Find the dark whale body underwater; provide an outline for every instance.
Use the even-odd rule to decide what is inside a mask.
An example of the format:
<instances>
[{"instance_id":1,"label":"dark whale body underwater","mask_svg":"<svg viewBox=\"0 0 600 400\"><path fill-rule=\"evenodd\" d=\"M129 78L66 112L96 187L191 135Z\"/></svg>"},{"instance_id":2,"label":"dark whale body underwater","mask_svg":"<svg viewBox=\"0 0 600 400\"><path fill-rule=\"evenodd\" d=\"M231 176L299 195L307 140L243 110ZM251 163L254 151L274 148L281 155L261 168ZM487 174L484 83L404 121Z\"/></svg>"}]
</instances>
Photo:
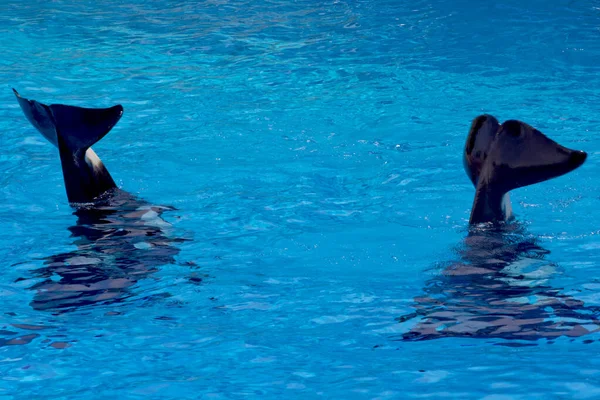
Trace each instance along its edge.
<instances>
[{"instance_id":1,"label":"dark whale body underwater","mask_svg":"<svg viewBox=\"0 0 600 400\"><path fill-rule=\"evenodd\" d=\"M561 338L582 338L592 333L600 332L600 307L586 304L575 296L567 294L565 288L552 286L551 282L560 273L561 267L547 258L550 251L539 245L538 239L527 234L521 224L514 221L503 225L479 227L470 227L469 233L457 252L458 259L442 265L425 284L421 295L415 297L411 308L415 310L396 319L405 326L400 341L418 341L449 338L464 338L490 340L496 345L515 346L535 345L540 340L552 341Z\"/></svg>"},{"instance_id":2,"label":"dark whale body underwater","mask_svg":"<svg viewBox=\"0 0 600 400\"><path fill-rule=\"evenodd\" d=\"M118 303L133 295L130 288L140 280L148 277L161 266L176 263L176 257L181 250L173 244L187 240L172 236L172 226L161 217L164 211L176 210L172 207L153 205L131 194L116 187L114 180L91 146L100 140L116 125L123 113L123 108L120 104L109 108L86 108L64 105L47 105L22 97L13 89L22 110L29 121L51 144L58 147L68 201L75 209L76 223L68 228L76 246L76 250L47 257L43 260L43 266L31 272L37 282L29 289L37 291L31 304L36 309L60 312L78 309L83 306L98 303Z\"/></svg>"}]
</instances>

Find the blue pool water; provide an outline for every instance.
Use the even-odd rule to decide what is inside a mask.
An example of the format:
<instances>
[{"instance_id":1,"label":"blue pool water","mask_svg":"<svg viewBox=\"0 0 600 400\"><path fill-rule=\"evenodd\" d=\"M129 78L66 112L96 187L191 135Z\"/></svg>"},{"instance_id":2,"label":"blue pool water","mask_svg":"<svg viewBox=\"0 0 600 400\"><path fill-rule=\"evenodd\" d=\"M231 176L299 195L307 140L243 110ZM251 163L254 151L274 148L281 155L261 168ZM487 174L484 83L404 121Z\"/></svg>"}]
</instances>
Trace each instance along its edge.
<instances>
[{"instance_id":1,"label":"blue pool water","mask_svg":"<svg viewBox=\"0 0 600 400\"><path fill-rule=\"evenodd\" d=\"M600 398L599 320L600 316L600 185L597 178L600 165L600 66L600 8L587 1L508 0L497 4L467 0L357 1L75 1L0 1L0 205L0 399L141 399L334 398L581 399ZM499 237L481 261L479 242L465 240L474 190L462 167L461 154L471 119L484 112L528 122L563 145L589 152L588 162L571 174L512 193L518 223L513 232ZM75 215L67 203L57 151L25 120L10 88L38 101L96 107L123 104L126 113L111 133L94 147L121 188L146 202L94 217ZM494 263L504 252L513 255L500 273L446 274L465 260Z\"/></svg>"}]
</instances>

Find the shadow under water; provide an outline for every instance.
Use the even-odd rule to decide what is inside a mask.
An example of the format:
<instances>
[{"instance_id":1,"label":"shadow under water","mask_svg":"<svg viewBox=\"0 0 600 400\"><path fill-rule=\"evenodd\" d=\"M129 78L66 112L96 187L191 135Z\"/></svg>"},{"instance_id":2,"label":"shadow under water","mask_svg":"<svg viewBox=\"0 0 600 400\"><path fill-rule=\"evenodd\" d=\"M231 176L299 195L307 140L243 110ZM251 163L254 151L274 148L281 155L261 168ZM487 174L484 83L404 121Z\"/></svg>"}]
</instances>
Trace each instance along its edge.
<instances>
[{"instance_id":1,"label":"shadow under water","mask_svg":"<svg viewBox=\"0 0 600 400\"><path fill-rule=\"evenodd\" d=\"M498 345L519 346L518 340L531 342L541 339L551 340L560 337L579 337L600 330L600 307L587 306L581 301L562 293L560 288L553 288L548 283L557 266L544 258L550 252L539 246L536 239L526 236L521 225L513 224L472 228L459 252L460 260L445 267L441 273L428 281L424 290L424 295L414 299L415 312L397 319L403 323L417 319L411 330L402 336L402 341L417 341L453 337L509 340Z\"/></svg>"},{"instance_id":2,"label":"shadow under water","mask_svg":"<svg viewBox=\"0 0 600 400\"><path fill-rule=\"evenodd\" d=\"M69 227L77 249L73 251L54 255L44 259L44 267L32 271L34 278L43 278L29 289L37 291L30 306L37 310L68 311L87 305L97 303L117 303L132 295L129 289L138 281L157 271L160 266L175 263L175 258L180 250L174 244L186 240L179 238L172 238L171 232L172 226L160 217L163 212L175 208L151 205L126 192L117 189L109 193L104 200L94 206L78 208L74 213L78 218L76 225Z\"/></svg>"}]
</instances>

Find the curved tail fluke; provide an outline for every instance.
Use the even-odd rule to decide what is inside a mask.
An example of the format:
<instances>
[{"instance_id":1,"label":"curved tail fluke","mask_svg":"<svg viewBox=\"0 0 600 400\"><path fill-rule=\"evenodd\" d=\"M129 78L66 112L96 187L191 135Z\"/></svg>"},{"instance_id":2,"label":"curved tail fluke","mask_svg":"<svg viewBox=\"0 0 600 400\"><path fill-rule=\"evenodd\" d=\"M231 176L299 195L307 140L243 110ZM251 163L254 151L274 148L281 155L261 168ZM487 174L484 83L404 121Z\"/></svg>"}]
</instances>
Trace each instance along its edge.
<instances>
[{"instance_id":1,"label":"curved tail fluke","mask_svg":"<svg viewBox=\"0 0 600 400\"><path fill-rule=\"evenodd\" d=\"M58 104L46 105L34 100L29 100L23 97L13 88L14 92L21 107L28 120L52 143L58 147L58 138L59 136L72 153L84 153L90 147L101 139L113 128L120 119L123 113L123 108L120 104L109 108L87 108Z\"/></svg>"}]
</instances>

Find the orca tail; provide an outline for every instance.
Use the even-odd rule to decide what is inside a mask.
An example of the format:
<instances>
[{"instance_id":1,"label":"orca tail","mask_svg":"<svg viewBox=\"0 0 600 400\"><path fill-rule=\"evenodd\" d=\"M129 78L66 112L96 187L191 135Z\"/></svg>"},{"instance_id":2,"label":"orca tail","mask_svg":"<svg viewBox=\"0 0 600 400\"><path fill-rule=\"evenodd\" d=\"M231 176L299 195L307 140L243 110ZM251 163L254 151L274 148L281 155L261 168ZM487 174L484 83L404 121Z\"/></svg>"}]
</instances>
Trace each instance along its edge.
<instances>
[{"instance_id":1,"label":"orca tail","mask_svg":"<svg viewBox=\"0 0 600 400\"><path fill-rule=\"evenodd\" d=\"M19 95L17 91L13 89L20 106L28 120L55 146L59 147L59 141L65 145L71 153L83 155L91 146L103 138L116 124L120 119L123 113L123 108L120 104L109 108L87 108L58 104L46 105L34 100L29 100Z\"/></svg>"},{"instance_id":2,"label":"orca tail","mask_svg":"<svg viewBox=\"0 0 600 400\"><path fill-rule=\"evenodd\" d=\"M123 108L120 104L109 108L85 108L58 104L48 105L21 97L17 91L13 89L22 110L33 126L41 132L44 137L57 147L59 151L67 195L70 203L77 204L94 202L103 194L117 186L104 165L92 149L91 146L100 140L116 125L123 113Z\"/></svg>"}]
</instances>

